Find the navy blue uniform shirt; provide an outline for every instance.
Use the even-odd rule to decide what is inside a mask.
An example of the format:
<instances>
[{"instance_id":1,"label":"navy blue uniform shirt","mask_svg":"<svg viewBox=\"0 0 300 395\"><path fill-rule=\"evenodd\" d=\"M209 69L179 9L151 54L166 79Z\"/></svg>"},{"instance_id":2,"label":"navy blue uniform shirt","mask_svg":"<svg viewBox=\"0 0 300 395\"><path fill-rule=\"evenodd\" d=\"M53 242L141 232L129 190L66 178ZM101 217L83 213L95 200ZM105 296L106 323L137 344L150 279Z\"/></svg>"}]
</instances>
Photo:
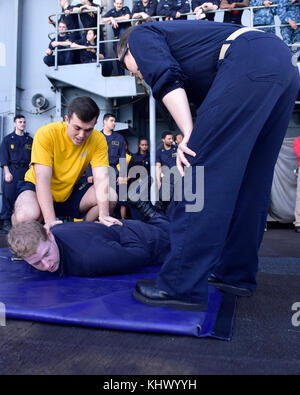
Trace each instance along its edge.
<instances>
[{"instance_id":1,"label":"navy blue uniform shirt","mask_svg":"<svg viewBox=\"0 0 300 395\"><path fill-rule=\"evenodd\" d=\"M180 87L185 89L190 101L199 106L205 97L216 75L220 50L222 45L231 33L240 28L238 25L218 23L207 21L186 20L188 21L170 21L158 23L152 22L136 26L129 36L129 47L145 80L152 89L155 98L160 100L169 92Z\"/></svg>"},{"instance_id":2,"label":"navy blue uniform shirt","mask_svg":"<svg viewBox=\"0 0 300 395\"><path fill-rule=\"evenodd\" d=\"M155 0L149 0L147 5L145 6L144 7L142 0L135 2L133 6L132 14L144 12L150 16L154 16L156 15L157 5L157 1Z\"/></svg>"},{"instance_id":3,"label":"navy blue uniform shirt","mask_svg":"<svg viewBox=\"0 0 300 395\"><path fill-rule=\"evenodd\" d=\"M70 49L70 51L66 51L58 52L58 63L59 65L63 65L72 64L73 60L73 53ZM53 66L54 64L54 53L51 55L48 55L44 58L45 63L49 66ZM59 42L63 42L71 39L71 37L69 33L67 33L63 36L58 35L57 41ZM52 45L52 42L56 39L52 39L49 45L49 48L54 52L55 49ZM57 46L58 50L62 49L66 50L65 49L69 48L69 46L65 47L66 46L60 46L61 45ZM46 62L45 60L46 58L47 60Z\"/></svg>"},{"instance_id":4,"label":"navy blue uniform shirt","mask_svg":"<svg viewBox=\"0 0 300 395\"><path fill-rule=\"evenodd\" d=\"M79 14L80 18L81 21L84 28L92 28L97 27L97 12L93 11L89 12L84 12ZM72 6L72 10L74 8L80 7L84 4L79 4ZM101 7L100 5L93 3L89 4L94 7Z\"/></svg>"},{"instance_id":5,"label":"navy blue uniform shirt","mask_svg":"<svg viewBox=\"0 0 300 395\"><path fill-rule=\"evenodd\" d=\"M176 165L177 147L172 146L169 150L166 150L163 145L161 148L157 150L156 155L156 163L161 163L162 166L166 166L170 168L171 168Z\"/></svg>"},{"instance_id":6,"label":"navy blue uniform shirt","mask_svg":"<svg viewBox=\"0 0 300 395\"><path fill-rule=\"evenodd\" d=\"M86 222L66 223L54 226L51 230L54 236L60 252L60 267L58 273L62 275L89 276L96 276L108 274L119 274L133 272L142 266L162 264L163 260L168 252L169 248L168 221L165 216L158 216L152 219L146 224L140 221L134 220L129 220L123 221L123 226L116 225L109 227L104 225L91 222Z\"/></svg>"},{"instance_id":7,"label":"navy blue uniform shirt","mask_svg":"<svg viewBox=\"0 0 300 395\"><path fill-rule=\"evenodd\" d=\"M177 12L179 12L182 14L189 13L190 11L190 5L189 0L160 0L157 7L157 15L162 16L168 16L174 18L175 18Z\"/></svg>"},{"instance_id":8,"label":"navy blue uniform shirt","mask_svg":"<svg viewBox=\"0 0 300 395\"><path fill-rule=\"evenodd\" d=\"M129 14L131 19L131 14L130 9L126 6L125 6L119 11L118 11L114 8L110 10L103 16L104 18L108 17L112 17L115 18ZM121 32L125 29L131 26L131 22L121 22L117 28L113 28L115 38L119 38Z\"/></svg>"},{"instance_id":9,"label":"navy blue uniform shirt","mask_svg":"<svg viewBox=\"0 0 300 395\"><path fill-rule=\"evenodd\" d=\"M63 42L69 40L70 40L70 35L71 34L67 33L63 36L58 35L57 39L58 42ZM56 49L52 46L52 42L55 41L56 41L55 37L54 39L51 40L49 44L49 48L53 51ZM58 45L57 49L65 49L69 47L59 46Z\"/></svg>"},{"instance_id":10,"label":"navy blue uniform shirt","mask_svg":"<svg viewBox=\"0 0 300 395\"><path fill-rule=\"evenodd\" d=\"M97 58L97 53L95 52L87 51L86 49L82 49L81 51L80 49L80 54L81 62L84 63L96 62ZM94 45L90 44L86 39L87 38L83 38L79 40L74 41L78 44L81 45L88 47L92 47L97 46L96 40ZM100 44L100 53L104 55L105 56L104 48L103 44ZM95 51L98 49L94 48Z\"/></svg>"},{"instance_id":11,"label":"navy blue uniform shirt","mask_svg":"<svg viewBox=\"0 0 300 395\"><path fill-rule=\"evenodd\" d=\"M227 23L240 24L241 24L241 20L243 12L242 10L234 10L232 11L225 11L224 13L224 17L223 22ZM227 0L228 3L231 4L235 2L235 0Z\"/></svg>"},{"instance_id":12,"label":"navy blue uniform shirt","mask_svg":"<svg viewBox=\"0 0 300 395\"><path fill-rule=\"evenodd\" d=\"M1 157L0 161L1 167L10 165L15 164L21 164L29 166L31 158L31 151L33 139L27 132L22 136L17 135L14 131L2 139L4 140L1 145L0 157Z\"/></svg>"},{"instance_id":13,"label":"navy blue uniform shirt","mask_svg":"<svg viewBox=\"0 0 300 395\"><path fill-rule=\"evenodd\" d=\"M134 166L141 166L146 168L149 175L150 175L150 155L148 151L146 154L142 154L138 152L138 153L133 154L129 163L128 169L129 167L129 169Z\"/></svg>"},{"instance_id":14,"label":"navy blue uniform shirt","mask_svg":"<svg viewBox=\"0 0 300 395\"><path fill-rule=\"evenodd\" d=\"M119 162L119 158L126 158L126 150L124 138L118 133L114 131L113 131L111 135L106 135L101 131L105 137L107 142L108 148L109 165L112 166L116 166Z\"/></svg>"},{"instance_id":15,"label":"navy blue uniform shirt","mask_svg":"<svg viewBox=\"0 0 300 395\"><path fill-rule=\"evenodd\" d=\"M67 27L68 31L69 30L79 29L78 14L71 14L67 15L63 14L64 15L61 15L59 20L58 23L62 21L66 23ZM71 41L79 38L80 34L79 32L72 32L74 33L70 33L70 37ZM69 5L65 10L72 11L73 7L74 6ZM64 12L63 8L61 12Z\"/></svg>"}]
</instances>

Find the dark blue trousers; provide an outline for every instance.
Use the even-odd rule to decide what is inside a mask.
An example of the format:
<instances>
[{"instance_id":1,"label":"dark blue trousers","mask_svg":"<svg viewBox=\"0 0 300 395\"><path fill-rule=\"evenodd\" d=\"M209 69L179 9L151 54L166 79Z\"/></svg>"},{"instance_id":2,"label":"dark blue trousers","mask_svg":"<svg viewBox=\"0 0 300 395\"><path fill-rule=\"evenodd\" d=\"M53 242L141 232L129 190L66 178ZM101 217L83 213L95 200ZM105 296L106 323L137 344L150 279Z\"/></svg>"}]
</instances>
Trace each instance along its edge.
<instances>
[{"instance_id":1,"label":"dark blue trousers","mask_svg":"<svg viewBox=\"0 0 300 395\"><path fill-rule=\"evenodd\" d=\"M10 220L11 216L13 212L14 205L17 195L17 187L18 181L23 180L26 172L29 169L22 167L17 167L10 165L9 167L10 171L13 176L13 181L10 183L8 183L3 180L2 189L3 189L2 204L2 208L0 218L6 220Z\"/></svg>"},{"instance_id":2,"label":"dark blue trousers","mask_svg":"<svg viewBox=\"0 0 300 395\"><path fill-rule=\"evenodd\" d=\"M281 40L270 34L263 35L255 32L249 32L236 39L228 49L225 59L219 62L215 79L205 99L197 112L197 116L188 146L197 153L195 158L188 157L194 172L197 166L204 166L204 207L202 211L189 213L185 211L186 201L178 202L171 220L170 238L171 250L165 261L157 281L158 286L177 298L192 302L207 302L207 281L210 271L227 283L252 289L256 289L256 274L258 270L258 251L263 235L267 214L274 167L289 121L299 87L299 72L292 64L290 50Z\"/></svg>"}]
</instances>

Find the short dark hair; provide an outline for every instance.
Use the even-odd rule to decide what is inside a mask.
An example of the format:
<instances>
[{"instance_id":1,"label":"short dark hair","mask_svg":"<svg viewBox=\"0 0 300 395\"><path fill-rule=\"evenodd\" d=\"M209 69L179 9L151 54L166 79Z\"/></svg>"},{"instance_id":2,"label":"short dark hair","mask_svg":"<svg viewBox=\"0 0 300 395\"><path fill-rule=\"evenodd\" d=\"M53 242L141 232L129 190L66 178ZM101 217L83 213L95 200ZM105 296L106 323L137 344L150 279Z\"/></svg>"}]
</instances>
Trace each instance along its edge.
<instances>
[{"instance_id":1,"label":"short dark hair","mask_svg":"<svg viewBox=\"0 0 300 395\"><path fill-rule=\"evenodd\" d=\"M68 107L68 116L70 120L72 116L75 113L79 119L83 122L91 122L94 118L98 119L100 111L99 107L98 106L94 100L87 96L78 96L71 101Z\"/></svg>"},{"instance_id":2,"label":"short dark hair","mask_svg":"<svg viewBox=\"0 0 300 395\"><path fill-rule=\"evenodd\" d=\"M17 114L14 118L13 120L14 122L18 119L23 119L24 118L25 120L25 116L21 114Z\"/></svg>"},{"instance_id":3,"label":"short dark hair","mask_svg":"<svg viewBox=\"0 0 300 395\"><path fill-rule=\"evenodd\" d=\"M97 35L97 30L92 28L89 28L86 32L86 36L88 32L91 31L95 34L94 35L98 36Z\"/></svg>"},{"instance_id":4,"label":"short dark hair","mask_svg":"<svg viewBox=\"0 0 300 395\"><path fill-rule=\"evenodd\" d=\"M168 135L172 135L172 137L174 137L172 132L170 131L166 131L162 133L161 138L162 139L166 139L164 138Z\"/></svg>"},{"instance_id":5,"label":"short dark hair","mask_svg":"<svg viewBox=\"0 0 300 395\"><path fill-rule=\"evenodd\" d=\"M114 117L112 118L116 119L116 116L114 114L110 113L106 113L103 117L103 121L106 120L107 120L111 117Z\"/></svg>"},{"instance_id":6,"label":"short dark hair","mask_svg":"<svg viewBox=\"0 0 300 395\"><path fill-rule=\"evenodd\" d=\"M136 18L137 20L135 24L136 26L139 25L150 22L154 22L155 21L154 19L150 17L144 18L140 16L139 16Z\"/></svg>"},{"instance_id":7,"label":"short dark hair","mask_svg":"<svg viewBox=\"0 0 300 395\"><path fill-rule=\"evenodd\" d=\"M58 25L61 23L65 24L65 25L68 29L68 24L67 23L64 19L60 19L62 20L59 20Z\"/></svg>"}]
</instances>

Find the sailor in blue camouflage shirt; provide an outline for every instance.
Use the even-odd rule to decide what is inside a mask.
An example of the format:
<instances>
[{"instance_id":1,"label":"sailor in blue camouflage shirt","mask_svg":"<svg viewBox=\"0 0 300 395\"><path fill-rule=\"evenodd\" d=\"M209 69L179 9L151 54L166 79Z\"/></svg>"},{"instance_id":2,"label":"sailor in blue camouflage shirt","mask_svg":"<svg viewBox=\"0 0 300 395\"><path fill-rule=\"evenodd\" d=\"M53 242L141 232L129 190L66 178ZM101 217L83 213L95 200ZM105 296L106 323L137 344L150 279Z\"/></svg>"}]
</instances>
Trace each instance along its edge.
<instances>
[{"instance_id":1,"label":"sailor in blue camouflage shirt","mask_svg":"<svg viewBox=\"0 0 300 395\"><path fill-rule=\"evenodd\" d=\"M277 13L277 7L269 7L272 5L278 4L278 0L272 0L274 1L266 0L250 0L250 6L265 6L265 8L262 8L254 9L254 18L253 25L256 26L275 25L274 17ZM275 27L270 27L268 28L262 27L259 28L267 32L274 33L275 35Z\"/></svg>"},{"instance_id":2,"label":"sailor in blue camouflage shirt","mask_svg":"<svg viewBox=\"0 0 300 395\"><path fill-rule=\"evenodd\" d=\"M286 24L290 26L281 27L281 33L282 37L286 44L291 45L291 52L295 53L300 51L300 7L298 0L279 0L278 4L278 8L277 12L282 24ZM292 44L299 43L299 46L294 45L292 45Z\"/></svg>"}]
</instances>

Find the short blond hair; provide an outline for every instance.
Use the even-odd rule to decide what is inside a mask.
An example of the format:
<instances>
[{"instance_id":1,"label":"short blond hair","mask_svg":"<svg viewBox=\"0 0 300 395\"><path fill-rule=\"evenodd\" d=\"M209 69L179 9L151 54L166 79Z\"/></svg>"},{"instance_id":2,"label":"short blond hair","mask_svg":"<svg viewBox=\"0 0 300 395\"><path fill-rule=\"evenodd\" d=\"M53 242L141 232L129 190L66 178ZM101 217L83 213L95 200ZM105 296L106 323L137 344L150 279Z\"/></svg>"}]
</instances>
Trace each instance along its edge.
<instances>
[{"instance_id":1,"label":"short blond hair","mask_svg":"<svg viewBox=\"0 0 300 395\"><path fill-rule=\"evenodd\" d=\"M29 220L17 224L11 228L7 238L9 247L12 253L14 253L16 256L24 258L29 257L35 254L39 245L40 241L47 241L48 237L46 229L38 222L34 220Z\"/></svg>"}]
</instances>

